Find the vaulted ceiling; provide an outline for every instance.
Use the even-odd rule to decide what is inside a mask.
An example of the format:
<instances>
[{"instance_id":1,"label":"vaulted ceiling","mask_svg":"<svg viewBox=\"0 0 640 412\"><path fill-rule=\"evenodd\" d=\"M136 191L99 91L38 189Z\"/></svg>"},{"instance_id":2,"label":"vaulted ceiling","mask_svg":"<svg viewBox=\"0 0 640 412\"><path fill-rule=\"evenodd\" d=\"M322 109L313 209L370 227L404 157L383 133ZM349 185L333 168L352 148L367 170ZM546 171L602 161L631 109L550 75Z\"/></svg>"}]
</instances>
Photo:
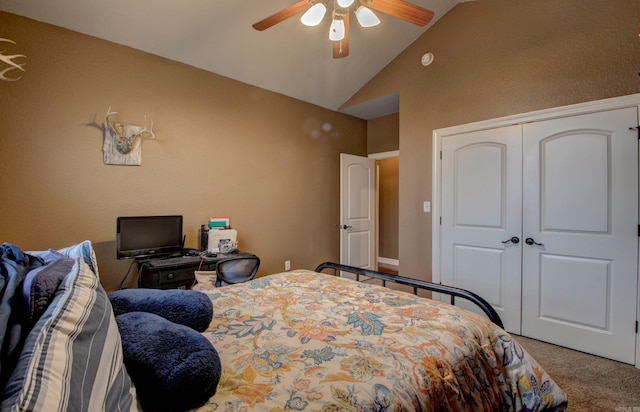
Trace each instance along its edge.
<instances>
[{"instance_id":1,"label":"vaulted ceiling","mask_svg":"<svg viewBox=\"0 0 640 412\"><path fill-rule=\"evenodd\" d=\"M256 31L251 25L293 4L298 0L194 0L188 1L162 0L0 0L0 10L27 17L124 45L196 67L246 83L333 110L338 110L346 101L460 0L408 0L414 4L432 11L436 14L425 28L376 11L381 23L377 27L361 28L351 12L348 58L334 59L332 55L332 45L328 37L333 2L329 0L329 11L319 26L313 27L304 26L300 21L301 12L263 31ZM371 118L392 110L397 103L397 96L391 95L349 113L358 117Z\"/></svg>"}]
</instances>

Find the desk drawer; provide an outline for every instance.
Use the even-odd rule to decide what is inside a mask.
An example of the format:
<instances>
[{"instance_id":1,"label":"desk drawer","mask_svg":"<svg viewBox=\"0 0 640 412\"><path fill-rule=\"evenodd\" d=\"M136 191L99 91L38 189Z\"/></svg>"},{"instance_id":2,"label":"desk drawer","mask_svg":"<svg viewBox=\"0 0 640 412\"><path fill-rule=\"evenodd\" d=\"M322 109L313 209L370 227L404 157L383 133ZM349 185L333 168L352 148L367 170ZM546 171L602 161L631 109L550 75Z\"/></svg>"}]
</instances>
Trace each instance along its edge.
<instances>
[{"instance_id":1,"label":"desk drawer","mask_svg":"<svg viewBox=\"0 0 640 412\"><path fill-rule=\"evenodd\" d=\"M139 287L148 288L159 288L164 289L180 287L181 288L189 288L195 279L194 273L195 267L174 267L159 269L151 269L148 265L144 265L140 273L139 283Z\"/></svg>"},{"instance_id":2,"label":"desk drawer","mask_svg":"<svg viewBox=\"0 0 640 412\"><path fill-rule=\"evenodd\" d=\"M174 288L189 289L195 281L194 270L214 270L216 261L212 260L200 263L198 262L186 265L165 267L154 267L147 263L142 263L139 268L138 287L145 288L151 288L170 289Z\"/></svg>"},{"instance_id":3,"label":"desk drawer","mask_svg":"<svg viewBox=\"0 0 640 412\"><path fill-rule=\"evenodd\" d=\"M160 271L156 273L158 286L169 283L180 282L194 279L194 268L175 268L173 269L165 269Z\"/></svg>"}]
</instances>

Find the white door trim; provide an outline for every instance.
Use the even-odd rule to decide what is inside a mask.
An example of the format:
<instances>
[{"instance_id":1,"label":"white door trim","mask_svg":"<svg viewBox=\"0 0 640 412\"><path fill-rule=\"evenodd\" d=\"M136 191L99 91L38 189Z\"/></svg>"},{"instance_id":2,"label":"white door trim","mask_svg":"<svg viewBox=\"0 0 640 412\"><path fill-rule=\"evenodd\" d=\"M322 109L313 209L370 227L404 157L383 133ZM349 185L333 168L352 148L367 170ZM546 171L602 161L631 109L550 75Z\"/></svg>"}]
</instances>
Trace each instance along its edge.
<instances>
[{"instance_id":1,"label":"white door trim","mask_svg":"<svg viewBox=\"0 0 640 412\"><path fill-rule=\"evenodd\" d=\"M443 139L449 136L464 133L496 128L504 126L526 123L601 111L618 109L628 107L637 107L640 116L640 93L624 96L565 106L509 116L477 122L434 130L432 134L433 149L432 170L432 282L440 283L440 256L441 252L440 247L441 232L440 227L441 205L441 163L439 158ZM635 364L636 368L640 368L640 334L636 334L636 357ZM637 307L636 319L640 319L640 303ZM639 286L637 302L640 302L640 288ZM640 285L640 270L638 276Z\"/></svg>"},{"instance_id":2,"label":"white door trim","mask_svg":"<svg viewBox=\"0 0 640 412\"><path fill-rule=\"evenodd\" d=\"M392 158L401 156L399 150L394 150L396 151L392 151L373 153L368 155L368 157L377 160Z\"/></svg>"}]
</instances>

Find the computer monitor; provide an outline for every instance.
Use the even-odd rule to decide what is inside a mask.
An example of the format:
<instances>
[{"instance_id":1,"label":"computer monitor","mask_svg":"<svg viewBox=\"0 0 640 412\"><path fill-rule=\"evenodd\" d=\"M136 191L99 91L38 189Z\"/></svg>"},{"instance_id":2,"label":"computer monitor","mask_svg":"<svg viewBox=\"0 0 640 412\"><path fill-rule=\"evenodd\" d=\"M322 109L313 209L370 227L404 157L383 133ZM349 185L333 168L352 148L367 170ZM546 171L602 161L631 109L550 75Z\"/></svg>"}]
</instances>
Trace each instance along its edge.
<instances>
[{"instance_id":1,"label":"computer monitor","mask_svg":"<svg viewBox=\"0 0 640 412\"><path fill-rule=\"evenodd\" d=\"M123 216L117 218L116 243L117 259L141 259L166 256L181 252L184 246L183 229L183 215L168 215L166 216Z\"/></svg>"}]
</instances>

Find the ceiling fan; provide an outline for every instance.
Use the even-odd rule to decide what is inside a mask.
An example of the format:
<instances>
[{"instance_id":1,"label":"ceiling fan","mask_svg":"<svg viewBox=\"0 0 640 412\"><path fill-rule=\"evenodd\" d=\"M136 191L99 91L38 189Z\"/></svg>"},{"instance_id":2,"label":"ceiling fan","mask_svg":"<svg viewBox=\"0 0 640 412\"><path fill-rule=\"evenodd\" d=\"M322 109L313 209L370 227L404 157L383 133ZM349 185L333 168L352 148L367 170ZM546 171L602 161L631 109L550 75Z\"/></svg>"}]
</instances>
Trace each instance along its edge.
<instances>
[{"instance_id":1,"label":"ceiling fan","mask_svg":"<svg viewBox=\"0 0 640 412\"><path fill-rule=\"evenodd\" d=\"M333 49L333 58L340 58L347 57L349 53L349 23L350 9L355 0L302 0L252 25L255 30L262 31L275 25L303 11L305 12L301 18L302 23L308 26L316 26L322 21L327 10L327 3L333 3L332 20L329 35ZM426 9L402 0L359 0L360 4L354 13L359 24L364 27L369 27L377 25L381 22L372 10L378 11L417 25L424 27L430 22L434 14L432 11Z\"/></svg>"}]
</instances>

